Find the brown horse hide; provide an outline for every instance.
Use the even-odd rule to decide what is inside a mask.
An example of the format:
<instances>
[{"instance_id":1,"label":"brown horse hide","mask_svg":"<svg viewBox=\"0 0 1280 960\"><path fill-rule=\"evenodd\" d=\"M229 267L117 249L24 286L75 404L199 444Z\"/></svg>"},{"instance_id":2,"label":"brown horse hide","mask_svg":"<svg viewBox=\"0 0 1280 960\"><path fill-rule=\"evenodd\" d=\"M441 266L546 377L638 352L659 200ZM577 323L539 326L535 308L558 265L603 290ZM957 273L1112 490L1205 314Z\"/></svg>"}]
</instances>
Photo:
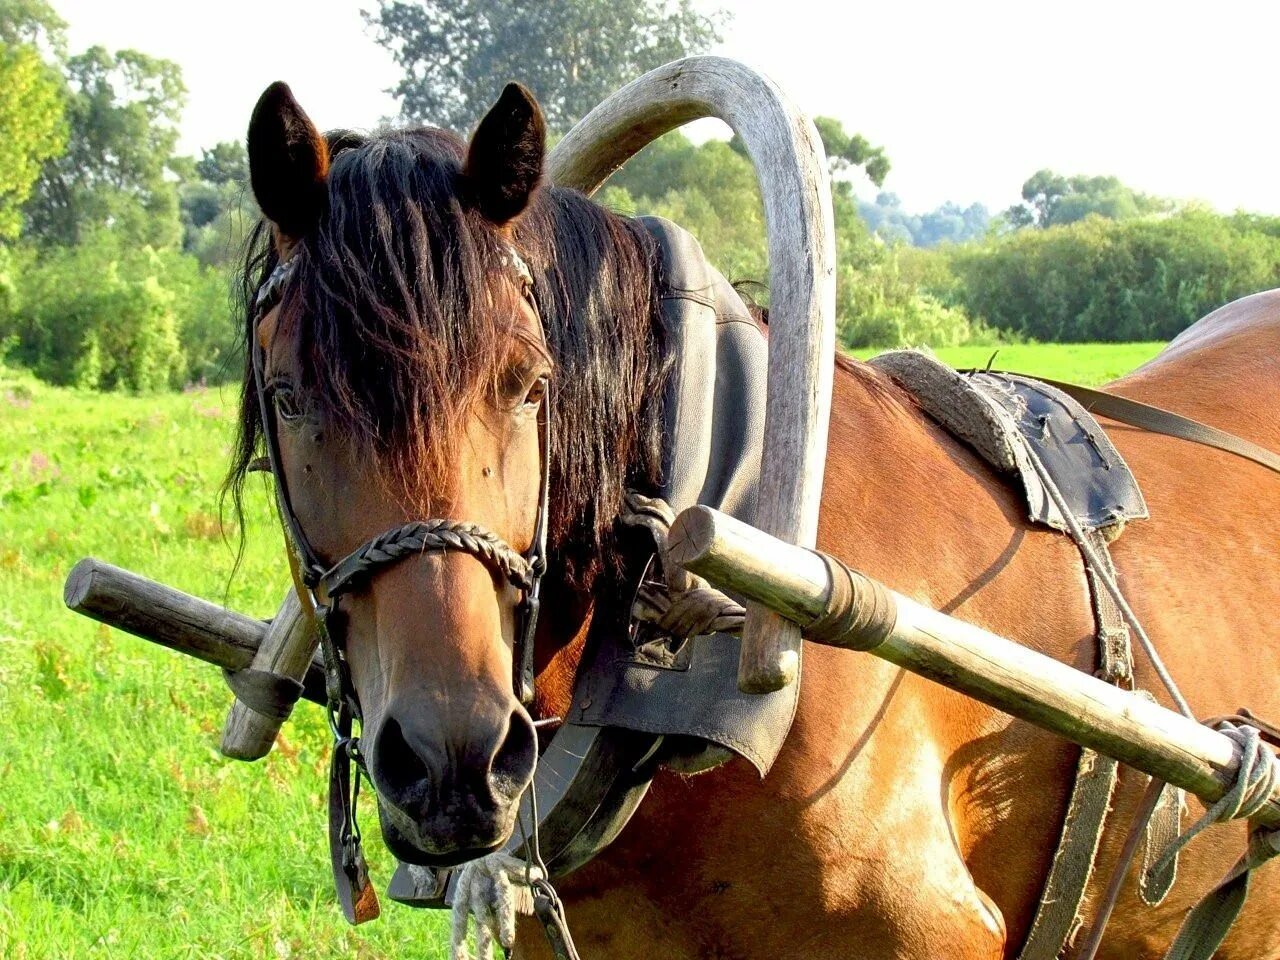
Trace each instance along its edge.
<instances>
[{"instance_id":1,"label":"brown horse hide","mask_svg":"<svg viewBox=\"0 0 1280 960\"><path fill-rule=\"evenodd\" d=\"M869 656L807 644L796 722L774 768L762 782L743 760L695 778L660 774L640 811L615 845L561 885L582 957L765 958L1013 958L1023 941L1056 844L1078 749L1047 734ZM1086 670L1094 669L1094 626L1080 559L1069 538L1029 527L1015 495L966 449L935 427L891 381L861 363L838 361L819 547L910 596ZM1131 526L1113 547L1121 583L1196 713L1206 717L1247 705L1264 715L1280 714L1275 678L1280 643L1273 612L1279 607L1280 477L1230 454L1102 421L1145 491L1152 519ZM1107 389L1205 421L1272 449L1280 449L1280 293L1272 291L1229 304L1186 331L1155 360ZM1244 825L1216 826L1189 845L1169 899L1155 909L1139 901L1135 872L1127 884L1099 956L1124 960L1161 957L1190 907L1222 877L1244 848ZM1280 957L1275 865L1260 869L1249 902L1218 956L1227 960ZM1090 892L1092 903L1107 880L1145 778L1125 770ZM547 957L538 929L521 927L521 957ZM1136 680L1150 690L1160 687L1139 653Z\"/></svg>"}]
</instances>

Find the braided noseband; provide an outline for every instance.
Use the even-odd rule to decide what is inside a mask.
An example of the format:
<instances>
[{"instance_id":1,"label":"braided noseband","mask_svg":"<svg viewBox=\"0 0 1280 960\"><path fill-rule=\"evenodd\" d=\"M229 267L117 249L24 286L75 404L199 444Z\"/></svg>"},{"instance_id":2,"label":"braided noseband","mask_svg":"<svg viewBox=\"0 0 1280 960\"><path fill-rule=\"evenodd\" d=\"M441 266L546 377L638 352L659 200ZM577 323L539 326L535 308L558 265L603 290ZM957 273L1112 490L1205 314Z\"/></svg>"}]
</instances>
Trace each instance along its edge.
<instances>
[{"instance_id":1,"label":"braided noseband","mask_svg":"<svg viewBox=\"0 0 1280 960\"><path fill-rule=\"evenodd\" d=\"M517 587L526 590L532 586L533 570L531 563L494 533L472 522L442 519L411 522L386 532L363 545L338 562L319 579L319 585L327 597L334 597L362 583L369 574L381 567L391 565L407 557L430 551L456 551L468 553Z\"/></svg>"}]
</instances>

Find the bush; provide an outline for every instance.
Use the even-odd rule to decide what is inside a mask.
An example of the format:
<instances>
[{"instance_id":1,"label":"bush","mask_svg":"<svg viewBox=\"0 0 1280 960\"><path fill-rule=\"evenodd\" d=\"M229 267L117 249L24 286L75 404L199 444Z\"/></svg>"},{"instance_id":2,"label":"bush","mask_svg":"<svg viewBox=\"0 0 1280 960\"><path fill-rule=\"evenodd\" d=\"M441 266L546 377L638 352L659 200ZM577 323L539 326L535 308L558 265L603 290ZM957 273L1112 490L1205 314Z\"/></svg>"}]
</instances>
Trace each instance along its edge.
<instances>
[{"instance_id":1,"label":"bush","mask_svg":"<svg viewBox=\"0 0 1280 960\"><path fill-rule=\"evenodd\" d=\"M52 383L98 389L156 390L181 387L192 379L216 378L221 371L235 372L230 360L235 340L225 275L201 267L193 257L173 250L124 249L115 235L102 231L76 247L13 250L8 275L11 293L6 297L0 280L0 339L8 348L8 358L30 368L37 376Z\"/></svg>"},{"instance_id":2,"label":"bush","mask_svg":"<svg viewBox=\"0 0 1280 960\"><path fill-rule=\"evenodd\" d=\"M1163 218L1117 222L1094 217L1067 226L1014 232L979 245L955 248L949 255L957 282L941 297L999 329L1045 341L1073 342L1167 340L1208 312L1235 298L1274 286L1280 278L1280 241L1271 222L1240 216L1228 217L1201 210L1188 210Z\"/></svg>"}]
</instances>

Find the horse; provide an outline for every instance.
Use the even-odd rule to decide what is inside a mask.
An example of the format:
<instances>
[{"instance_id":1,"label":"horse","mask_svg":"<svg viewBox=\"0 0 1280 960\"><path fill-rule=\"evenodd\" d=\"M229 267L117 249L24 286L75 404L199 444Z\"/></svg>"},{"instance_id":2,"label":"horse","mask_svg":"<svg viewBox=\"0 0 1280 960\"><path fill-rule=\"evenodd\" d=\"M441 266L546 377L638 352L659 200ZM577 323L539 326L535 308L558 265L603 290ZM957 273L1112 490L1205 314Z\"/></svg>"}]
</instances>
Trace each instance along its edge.
<instances>
[{"instance_id":1,"label":"horse","mask_svg":"<svg viewBox=\"0 0 1280 960\"><path fill-rule=\"evenodd\" d=\"M497 849L508 839L538 756L537 718L564 717L592 622L624 616L615 519L626 491L656 489L665 362L651 244L633 222L573 191L542 184L545 130L537 100L519 85L508 86L467 141L432 127L323 137L282 83L259 101L249 129L252 186L264 217L245 267L247 301L285 259L296 265L270 312L245 311L245 357L260 356L271 402L260 407L248 365L228 489L235 493L272 431L295 522L320 560L330 564L386 529L421 516L468 517L520 555L536 548L544 518L547 549L541 614L533 634L534 698L526 705L513 682L522 617L521 590L473 552L423 552L368 579L343 597L342 640L362 718L361 744L388 848L407 863L456 864ZM580 951L587 958L978 958L1014 957L1027 933L1061 828L1079 748L924 679L857 653L806 643L798 709L783 751L765 779L739 758L695 776L662 769L630 823L607 850L557 883ZM930 421L907 393L871 365L837 358L818 547L919 600L1092 672L1095 626L1077 550L1067 538L1030 526L1013 491L969 450ZM1280 536L1280 480L1249 461L1114 423L1107 430L1143 485L1152 519L1131 525L1112 548L1121 583L1196 713L1207 717L1246 704L1263 716L1280 712L1274 676L1280 644L1271 616L1280 598L1273 565ZM1280 442L1280 292L1240 300L1199 321L1152 361L1107 389L1176 410L1275 449ZM1233 864L1245 840L1239 824L1190 844L1171 895L1153 909L1126 883L1100 957L1158 957L1188 910ZM1279 894L1260 883L1218 956L1228 960L1280 956ZM1146 779L1126 770L1115 798L1112 824L1128 822ZM521 917L515 955L531 960L551 957L537 922ZM1122 829L1104 835L1093 896L1118 860ZM1138 685L1159 689L1140 659Z\"/></svg>"}]
</instances>

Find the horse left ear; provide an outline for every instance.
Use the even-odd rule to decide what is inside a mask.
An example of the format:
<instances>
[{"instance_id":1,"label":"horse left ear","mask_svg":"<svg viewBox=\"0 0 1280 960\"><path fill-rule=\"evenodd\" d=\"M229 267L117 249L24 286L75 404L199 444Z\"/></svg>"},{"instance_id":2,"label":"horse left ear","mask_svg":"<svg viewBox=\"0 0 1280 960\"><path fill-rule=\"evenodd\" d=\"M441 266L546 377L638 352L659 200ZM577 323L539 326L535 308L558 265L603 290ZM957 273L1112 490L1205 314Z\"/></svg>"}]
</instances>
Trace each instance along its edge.
<instances>
[{"instance_id":1,"label":"horse left ear","mask_svg":"<svg viewBox=\"0 0 1280 960\"><path fill-rule=\"evenodd\" d=\"M480 122L469 144L464 174L472 203L489 220L498 225L506 224L525 210L542 176L546 134L545 123L541 109L531 92L517 82L506 86L499 99Z\"/></svg>"}]
</instances>

